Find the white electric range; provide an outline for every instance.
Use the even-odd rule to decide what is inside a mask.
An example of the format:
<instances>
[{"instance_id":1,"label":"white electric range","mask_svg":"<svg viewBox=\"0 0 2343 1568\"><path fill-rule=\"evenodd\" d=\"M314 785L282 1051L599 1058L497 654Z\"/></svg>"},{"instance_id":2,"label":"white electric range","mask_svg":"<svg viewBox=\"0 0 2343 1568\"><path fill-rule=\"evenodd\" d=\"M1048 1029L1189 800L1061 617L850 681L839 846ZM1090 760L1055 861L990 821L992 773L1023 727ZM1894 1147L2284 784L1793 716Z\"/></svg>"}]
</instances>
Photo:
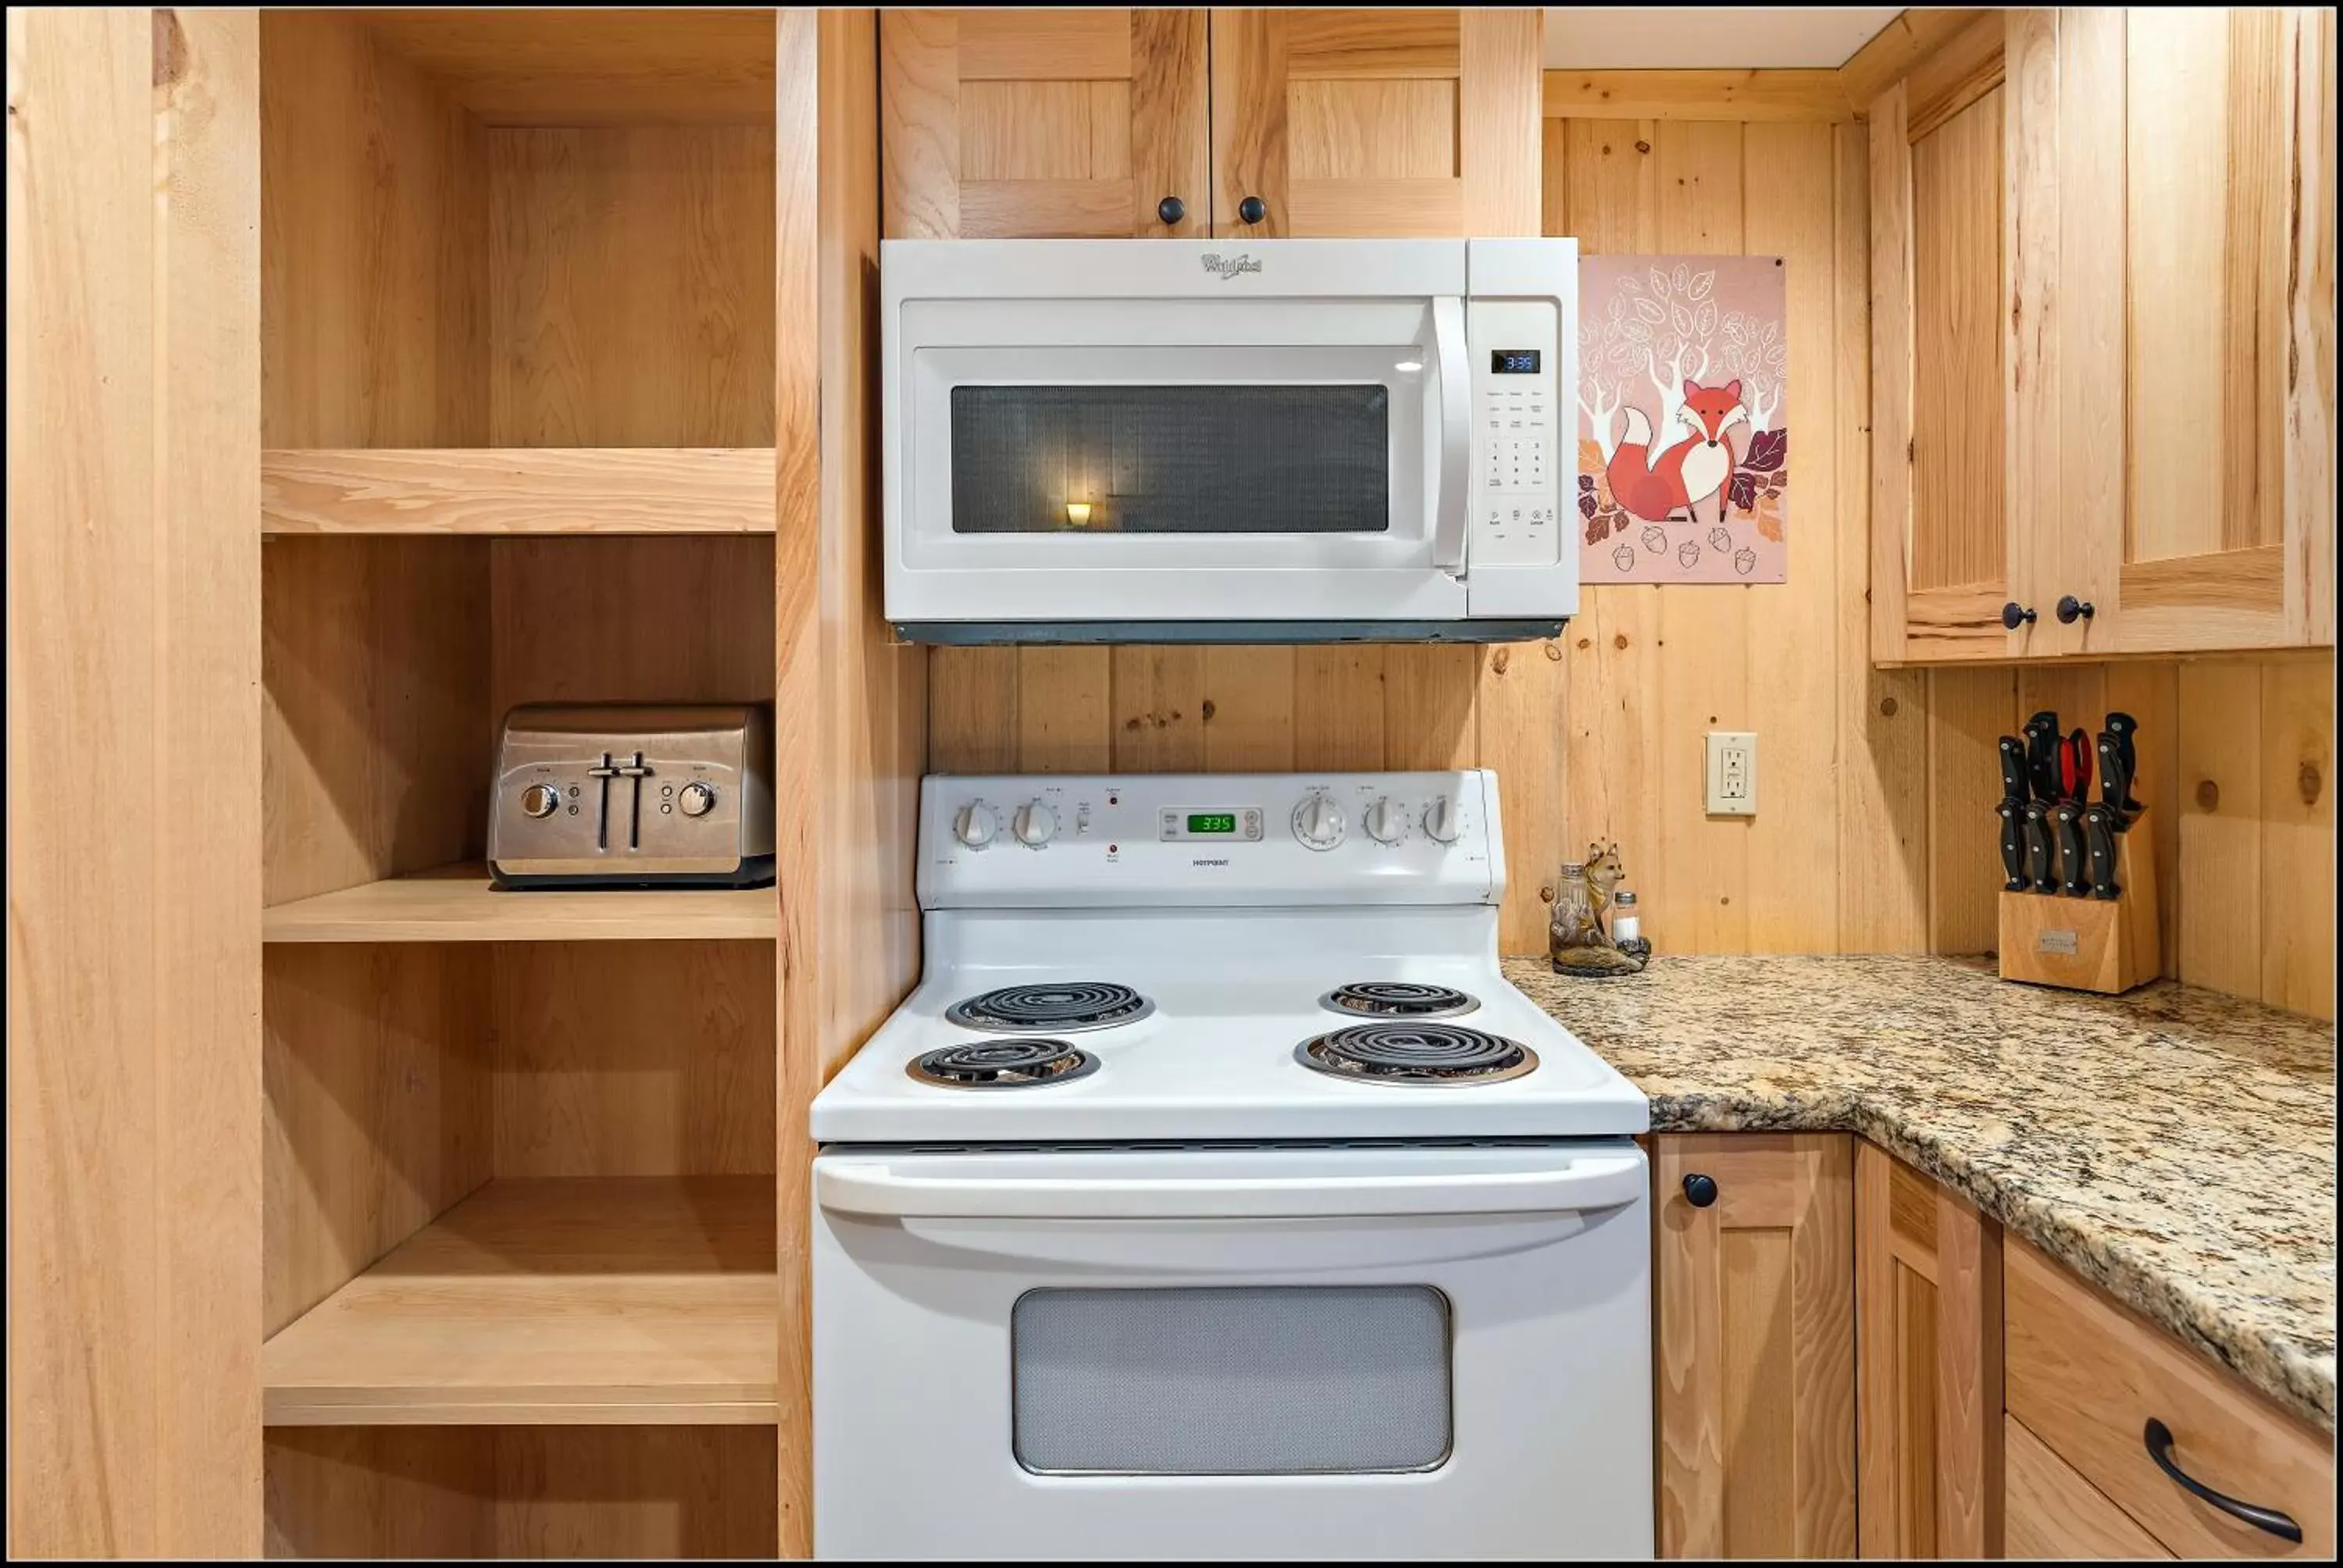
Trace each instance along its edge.
<instances>
[{"instance_id":1,"label":"white electric range","mask_svg":"<svg viewBox=\"0 0 2343 1568\"><path fill-rule=\"evenodd\" d=\"M1501 977L1495 950L1504 856L1492 773L928 779L923 788L918 874L926 948L922 983L813 1103L815 1533L821 1556L1649 1556L1653 1548L1648 1169L1632 1136L1649 1126L1644 1096Z\"/></svg>"}]
</instances>

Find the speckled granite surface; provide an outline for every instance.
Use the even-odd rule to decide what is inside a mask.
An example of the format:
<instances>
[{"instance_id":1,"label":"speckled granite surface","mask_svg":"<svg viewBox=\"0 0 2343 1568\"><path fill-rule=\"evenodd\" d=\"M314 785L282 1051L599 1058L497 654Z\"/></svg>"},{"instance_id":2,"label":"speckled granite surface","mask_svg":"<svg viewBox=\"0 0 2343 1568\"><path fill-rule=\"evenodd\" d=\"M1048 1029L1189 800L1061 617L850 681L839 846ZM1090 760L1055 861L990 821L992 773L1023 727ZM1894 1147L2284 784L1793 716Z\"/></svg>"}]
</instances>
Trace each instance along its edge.
<instances>
[{"instance_id":1,"label":"speckled granite surface","mask_svg":"<svg viewBox=\"0 0 2343 1568\"><path fill-rule=\"evenodd\" d=\"M1983 962L1919 957L1659 958L1644 975L1604 981L1557 977L1542 959L1506 960L1506 975L1648 1094L1655 1130L1846 1131L1860 1134L1969 1196L2005 1225L2328 1430L2334 1430L2336 1375L2336 1112L2334 1028L2213 992L2163 981L2118 999L2002 983Z\"/></svg>"}]
</instances>

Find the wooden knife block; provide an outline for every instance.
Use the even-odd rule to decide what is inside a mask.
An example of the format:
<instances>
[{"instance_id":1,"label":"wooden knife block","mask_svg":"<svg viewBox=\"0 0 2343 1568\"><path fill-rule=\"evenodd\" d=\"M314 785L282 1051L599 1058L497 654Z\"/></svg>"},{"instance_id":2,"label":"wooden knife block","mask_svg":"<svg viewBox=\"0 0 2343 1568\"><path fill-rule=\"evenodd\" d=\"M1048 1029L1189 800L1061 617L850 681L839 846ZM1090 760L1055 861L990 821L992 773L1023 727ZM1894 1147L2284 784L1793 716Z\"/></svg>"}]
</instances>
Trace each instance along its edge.
<instances>
[{"instance_id":1,"label":"wooden knife block","mask_svg":"<svg viewBox=\"0 0 2343 1568\"><path fill-rule=\"evenodd\" d=\"M2113 994L2123 992L2160 976L2160 939L2154 847L2144 812L2127 830L2117 836L2117 899L2109 900L2033 892L1999 893L1999 976L2004 980Z\"/></svg>"}]
</instances>

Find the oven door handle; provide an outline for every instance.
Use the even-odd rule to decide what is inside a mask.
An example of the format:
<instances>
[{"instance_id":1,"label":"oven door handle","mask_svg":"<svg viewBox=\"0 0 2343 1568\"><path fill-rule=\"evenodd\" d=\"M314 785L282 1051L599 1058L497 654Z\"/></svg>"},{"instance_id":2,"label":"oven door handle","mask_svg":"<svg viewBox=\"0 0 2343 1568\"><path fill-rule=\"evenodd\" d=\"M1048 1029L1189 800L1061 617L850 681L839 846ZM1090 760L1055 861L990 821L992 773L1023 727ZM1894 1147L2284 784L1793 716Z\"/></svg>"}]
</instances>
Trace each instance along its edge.
<instances>
[{"instance_id":1,"label":"oven door handle","mask_svg":"<svg viewBox=\"0 0 2343 1568\"><path fill-rule=\"evenodd\" d=\"M1434 345L1439 369L1440 424L1433 487L1434 500L1433 566L1462 579L1466 574L1466 543L1471 479L1470 438L1470 381L1463 299L1455 296L1437 296L1432 300Z\"/></svg>"},{"instance_id":2,"label":"oven door handle","mask_svg":"<svg viewBox=\"0 0 2343 1568\"><path fill-rule=\"evenodd\" d=\"M1578 1156L1543 1170L1413 1175L1266 1178L1033 1178L908 1174L874 1161L815 1167L815 1195L821 1207L832 1212L896 1218L1004 1218L1046 1220L1365 1218L1409 1215L1538 1214L1606 1210L1633 1204L1646 1194L1646 1167L1638 1153Z\"/></svg>"}]
</instances>

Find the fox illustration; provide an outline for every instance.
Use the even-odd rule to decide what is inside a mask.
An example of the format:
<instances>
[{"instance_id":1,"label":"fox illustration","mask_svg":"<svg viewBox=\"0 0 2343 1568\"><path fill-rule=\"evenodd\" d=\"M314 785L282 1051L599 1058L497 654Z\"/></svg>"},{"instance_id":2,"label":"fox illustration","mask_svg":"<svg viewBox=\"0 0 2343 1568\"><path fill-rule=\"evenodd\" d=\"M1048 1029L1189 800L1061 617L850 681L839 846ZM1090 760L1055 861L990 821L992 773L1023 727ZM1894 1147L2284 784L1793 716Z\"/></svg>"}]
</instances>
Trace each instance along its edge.
<instances>
[{"instance_id":1,"label":"fox illustration","mask_svg":"<svg viewBox=\"0 0 2343 1568\"><path fill-rule=\"evenodd\" d=\"M1716 499L1715 521L1722 523L1726 507L1725 488L1738 459L1725 432L1736 422L1746 427L1748 417L1741 400L1741 384L1737 378L1720 387L1704 387L1687 379L1683 386L1684 403L1677 417L1688 432L1684 439L1652 455L1653 434L1646 416L1633 405L1624 409L1624 436L1605 470L1613 496L1625 511L1653 521L1699 521L1694 507L1714 496Z\"/></svg>"}]
</instances>

